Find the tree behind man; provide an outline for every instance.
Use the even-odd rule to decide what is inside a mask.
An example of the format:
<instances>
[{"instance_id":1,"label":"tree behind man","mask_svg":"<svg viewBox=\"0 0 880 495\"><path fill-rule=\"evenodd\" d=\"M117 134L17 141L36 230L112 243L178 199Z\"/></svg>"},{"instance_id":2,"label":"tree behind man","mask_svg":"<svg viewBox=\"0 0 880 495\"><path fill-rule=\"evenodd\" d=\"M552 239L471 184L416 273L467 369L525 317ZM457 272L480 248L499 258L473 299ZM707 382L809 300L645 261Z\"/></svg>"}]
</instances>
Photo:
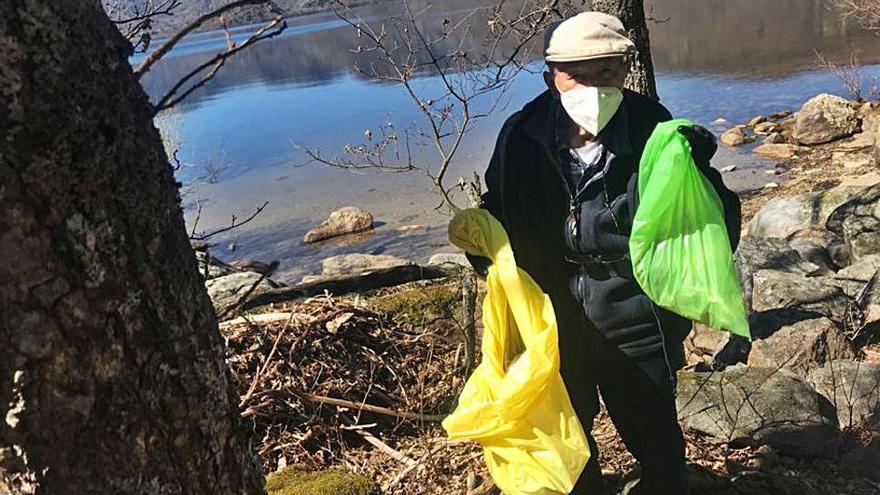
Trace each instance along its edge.
<instances>
[{"instance_id":1,"label":"tree behind man","mask_svg":"<svg viewBox=\"0 0 880 495\"><path fill-rule=\"evenodd\" d=\"M264 492L262 475L241 420L216 321L186 235L175 178L152 120L153 112L127 61L131 48L107 18L98 0L5 0L0 6L0 251L0 417L0 493L248 494Z\"/></svg>"}]
</instances>

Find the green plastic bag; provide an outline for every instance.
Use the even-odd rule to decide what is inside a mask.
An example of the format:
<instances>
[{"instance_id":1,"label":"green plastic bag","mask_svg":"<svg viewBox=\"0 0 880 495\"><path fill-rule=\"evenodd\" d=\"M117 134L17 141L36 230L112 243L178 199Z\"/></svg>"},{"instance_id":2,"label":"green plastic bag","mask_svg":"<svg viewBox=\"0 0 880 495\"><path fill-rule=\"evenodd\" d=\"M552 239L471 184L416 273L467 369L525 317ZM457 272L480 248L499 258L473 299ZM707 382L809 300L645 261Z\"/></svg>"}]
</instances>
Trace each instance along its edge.
<instances>
[{"instance_id":1,"label":"green plastic bag","mask_svg":"<svg viewBox=\"0 0 880 495\"><path fill-rule=\"evenodd\" d=\"M690 121L680 119L659 124L647 143L640 162L638 187L639 205L635 215L629 245L635 277L649 298L660 306L682 316L705 324L710 327L750 338L750 334L742 291L737 275L724 220L722 203L712 185L697 168L692 158L690 145L677 128L682 125L693 125Z\"/></svg>"}]
</instances>

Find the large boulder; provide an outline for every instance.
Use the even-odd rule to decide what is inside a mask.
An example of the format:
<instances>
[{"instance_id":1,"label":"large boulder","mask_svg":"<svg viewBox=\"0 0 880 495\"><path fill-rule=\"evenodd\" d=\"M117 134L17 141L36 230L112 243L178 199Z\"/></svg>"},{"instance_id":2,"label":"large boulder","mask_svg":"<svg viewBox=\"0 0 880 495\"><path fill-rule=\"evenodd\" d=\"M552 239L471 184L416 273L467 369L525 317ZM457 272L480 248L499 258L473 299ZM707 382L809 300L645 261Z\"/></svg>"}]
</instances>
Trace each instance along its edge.
<instances>
[{"instance_id":1,"label":"large boulder","mask_svg":"<svg viewBox=\"0 0 880 495\"><path fill-rule=\"evenodd\" d=\"M836 413L830 403L800 378L785 371L769 368L754 368L741 365L729 368L721 372L680 372L678 376L677 401L680 422L686 430L703 434L708 440L718 443L766 443L785 455L811 457L825 455L837 432Z\"/></svg>"},{"instance_id":2,"label":"large boulder","mask_svg":"<svg viewBox=\"0 0 880 495\"><path fill-rule=\"evenodd\" d=\"M748 235L763 237L777 237L782 238L807 229L819 228L824 229L829 218L837 209L861 194L873 183L866 184L866 181L853 179L843 181L840 185L825 191L771 199L762 207L748 225Z\"/></svg>"},{"instance_id":3,"label":"large boulder","mask_svg":"<svg viewBox=\"0 0 880 495\"><path fill-rule=\"evenodd\" d=\"M351 254L346 254L326 258L322 263L322 271L321 278L327 279L352 277L372 272L390 270L402 267L416 265L413 261L404 259L389 255Z\"/></svg>"},{"instance_id":4,"label":"large boulder","mask_svg":"<svg viewBox=\"0 0 880 495\"><path fill-rule=\"evenodd\" d=\"M834 321L844 321L852 307L852 302L840 287L836 286L830 277L806 277L799 274L773 270L759 270L752 278L752 291L751 306L753 310L761 312L769 310L785 308L798 309L822 315Z\"/></svg>"},{"instance_id":5,"label":"large boulder","mask_svg":"<svg viewBox=\"0 0 880 495\"><path fill-rule=\"evenodd\" d=\"M856 110L850 102L843 98L827 94L821 94L811 99L805 103L797 114L794 129L793 138L801 144L810 145L826 143L851 135L859 129L859 121Z\"/></svg>"},{"instance_id":6,"label":"large boulder","mask_svg":"<svg viewBox=\"0 0 880 495\"><path fill-rule=\"evenodd\" d=\"M330 217L319 226L312 229L305 234L304 239L304 243L311 243L350 233L362 232L373 228L373 216L367 212L355 207L347 206L331 213Z\"/></svg>"},{"instance_id":7,"label":"large boulder","mask_svg":"<svg viewBox=\"0 0 880 495\"><path fill-rule=\"evenodd\" d=\"M850 360L834 360L827 363L822 367L812 370L807 377L809 383L835 406L841 427L858 427L864 424L880 421L880 363L861 362Z\"/></svg>"},{"instance_id":8,"label":"large boulder","mask_svg":"<svg viewBox=\"0 0 880 495\"><path fill-rule=\"evenodd\" d=\"M746 300L750 308L753 289L753 275L762 269L770 269L802 275L816 275L822 273L822 267L803 260L798 252L791 247L786 239L781 238L754 236L749 235L742 238L735 254L735 261Z\"/></svg>"},{"instance_id":9,"label":"large boulder","mask_svg":"<svg viewBox=\"0 0 880 495\"><path fill-rule=\"evenodd\" d=\"M844 292L856 301L862 313L862 324L868 328L876 326L880 321L880 254L865 256L853 264L840 270L835 274L834 279Z\"/></svg>"},{"instance_id":10,"label":"large boulder","mask_svg":"<svg viewBox=\"0 0 880 495\"><path fill-rule=\"evenodd\" d=\"M207 280L206 285L207 291L217 314L221 315L242 302L245 297L251 298L281 286L259 273L247 271L245 272L237 272Z\"/></svg>"},{"instance_id":11,"label":"large boulder","mask_svg":"<svg viewBox=\"0 0 880 495\"><path fill-rule=\"evenodd\" d=\"M862 191L854 197L834 210L825 224L830 231L843 236L850 248L852 254L855 258L872 254L880 254L880 182Z\"/></svg>"},{"instance_id":12,"label":"large boulder","mask_svg":"<svg viewBox=\"0 0 880 495\"><path fill-rule=\"evenodd\" d=\"M819 368L834 359L854 359L854 352L849 341L835 324L827 318L822 317L802 321L783 327L768 337L754 341L748 359L748 366L771 368L785 368L805 378L810 371Z\"/></svg>"}]
</instances>

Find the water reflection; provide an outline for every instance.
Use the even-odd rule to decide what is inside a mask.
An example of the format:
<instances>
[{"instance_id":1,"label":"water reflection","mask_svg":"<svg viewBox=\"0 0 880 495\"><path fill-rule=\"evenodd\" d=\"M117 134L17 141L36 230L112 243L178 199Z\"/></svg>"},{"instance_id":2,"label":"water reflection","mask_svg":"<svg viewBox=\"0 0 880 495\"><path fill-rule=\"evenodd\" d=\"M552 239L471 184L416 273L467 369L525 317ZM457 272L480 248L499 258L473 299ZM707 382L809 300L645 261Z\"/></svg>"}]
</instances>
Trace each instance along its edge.
<instances>
[{"instance_id":1,"label":"water reflection","mask_svg":"<svg viewBox=\"0 0 880 495\"><path fill-rule=\"evenodd\" d=\"M182 144L180 155L186 165L179 175L184 181L203 174L206 165L222 170L216 183L203 186L188 199L206 201L200 227L209 230L227 225L232 214L244 217L265 200L271 205L253 223L221 240L235 240L236 250L219 255L281 260L283 275L290 281L320 270L320 258L343 252L382 252L422 259L445 245L442 223L448 219L432 210L438 199L421 176L358 174L315 166L296 169L292 164L302 160L294 144L318 147L332 154L344 144L361 140L365 130L389 121L404 124L419 120L419 112L399 85L373 83L351 68L357 63L369 65L370 59L354 52L359 42L353 30L330 13L291 19L289 30L278 38L257 45L230 59L215 79L174 112L159 119L160 127ZM661 97L673 114L707 124L721 116L732 122L741 122L755 114L795 108L817 92L842 92L840 83L828 72L814 69L817 49L833 59L847 59L856 46L863 62L880 61L880 38L845 24L829 10L827 0L653 0L655 17L666 21L651 26L652 46ZM508 107L481 122L468 138L451 173L453 178L484 170L503 118L544 89L540 76L524 74L510 87ZM300 242L306 229L346 204L364 207L386 225L360 244L305 246ZM225 42L214 33L202 33L164 58L144 79L145 87L154 99L198 63L222 48ZM765 174L752 172L767 164L747 152L724 149L715 165L739 164L739 171L727 177L739 191L759 185ZM468 12L475 3L463 0L434 2L433 20ZM401 5L390 1L360 10L363 17L376 20ZM475 30L467 44L468 50L479 51L486 33ZM427 91L440 83L427 73L417 83ZM430 227L404 236L397 229L412 223ZM866 67L866 75L880 77L880 64Z\"/></svg>"},{"instance_id":2,"label":"water reflection","mask_svg":"<svg viewBox=\"0 0 880 495\"><path fill-rule=\"evenodd\" d=\"M880 60L880 38L850 23L843 22L839 14L832 9L831 2L824 0L702 0L649 0L649 7L653 4L655 16L663 22L651 29L652 52L659 71L697 73L709 73L741 77L763 77L786 74L794 70L815 67L816 51L822 52L831 59L848 60L851 53L858 50L863 62L870 63Z\"/></svg>"},{"instance_id":3,"label":"water reflection","mask_svg":"<svg viewBox=\"0 0 880 495\"><path fill-rule=\"evenodd\" d=\"M705 73L741 77L772 76L815 66L817 50L834 59L847 59L857 46L862 61L868 63L880 60L880 43L877 36L842 21L826 0L706 0L695 2L688 0L649 0L648 5L659 22L651 25L652 50L658 70L668 72ZM352 28L330 13L291 19L289 29L279 38L255 46L231 59L213 81L188 102L194 104L235 87L255 84L310 86L321 85L347 74L355 78L364 78L355 66L383 68L375 55L356 52L361 42ZM178 48L144 78L144 85L150 95L159 95L193 67L224 46L225 41L216 33L202 33L200 37ZM451 14L469 12L476 4L493 5L485 1L442 0L433 4L430 14L424 16L423 26L428 33L439 34L442 18ZM472 26L465 47L471 53L485 52L485 21L477 16ZM379 23L381 12L398 11L403 8L399 2L390 2L361 9L358 13L370 22ZM419 10L425 6L415 2L413 9Z\"/></svg>"}]
</instances>

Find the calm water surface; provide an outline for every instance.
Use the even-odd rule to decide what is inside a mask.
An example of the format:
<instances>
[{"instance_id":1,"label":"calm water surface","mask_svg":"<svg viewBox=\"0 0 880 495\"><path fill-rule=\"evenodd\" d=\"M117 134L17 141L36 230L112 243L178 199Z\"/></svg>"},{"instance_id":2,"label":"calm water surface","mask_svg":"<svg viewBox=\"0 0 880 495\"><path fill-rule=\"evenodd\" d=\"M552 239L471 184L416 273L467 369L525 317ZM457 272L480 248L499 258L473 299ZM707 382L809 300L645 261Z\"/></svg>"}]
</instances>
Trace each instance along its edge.
<instances>
[{"instance_id":1,"label":"calm water surface","mask_svg":"<svg viewBox=\"0 0 880 495\"><path fill-rule=\"evenodd\" d=\"M298 145L321 149L327 155L339 154L344 144L361 142L365 129L375 129L389 121L404 125L420 117L401 87L371 82L352 68L370 61L352 51L359 42L350 28L329 13L295 18L282 36L255 46L229 61L214 80L191 96L187 102L158 119L167 140L180 145L180 180L187 182L210 176L186 193L188 222L195 222L195 202L203 204L198 230L210 230L227 225L232 214L244 217L265 201L270 204L256 220L229 234L217 237L219 256L281 261L280 279L291 283L320 270L320 260L331 255L350 252L387 253L423 261L432 253L452 250L444 238L447 217L433 209L438 200L423 177L352 172L313 165L301 166L306 161ZM737 124L757 114L796 108L819 91L847 95L839 81L825 70L816 69L817 50L830 59L844 61L857 52L866 81L880 76L880 38L843 22L822 0L653 0L653 16L662 22L650 26L660 97L674 115L707 124L721 117ZM481 122L467 138L450 176L467 176L484 170L500 125L507 116L544 89L540 75L523 74L511 85L506 107ZM223 38L208 31L177 48L145 77L144 84L151 97L159 98L180 76L224 47ZM338 207L354 204L373 212L380 227L370 235L312 246L300 242L305 231ZM753 157L748 150L721 150L714 166L737 164L740 168L727 179L738 191L761 186L767 178L761 169L773 165ZM436 2L426 22L470 9L474 2L447 0ZM360 10L362 17L378 22L401 4L390 2ZM439 86L436 78L427 76L417 82L427 92ZM238 38L248 35L246 27L236 31ZM472 49L479 48L476 32Z\"/></svg>"}]
</instances>

